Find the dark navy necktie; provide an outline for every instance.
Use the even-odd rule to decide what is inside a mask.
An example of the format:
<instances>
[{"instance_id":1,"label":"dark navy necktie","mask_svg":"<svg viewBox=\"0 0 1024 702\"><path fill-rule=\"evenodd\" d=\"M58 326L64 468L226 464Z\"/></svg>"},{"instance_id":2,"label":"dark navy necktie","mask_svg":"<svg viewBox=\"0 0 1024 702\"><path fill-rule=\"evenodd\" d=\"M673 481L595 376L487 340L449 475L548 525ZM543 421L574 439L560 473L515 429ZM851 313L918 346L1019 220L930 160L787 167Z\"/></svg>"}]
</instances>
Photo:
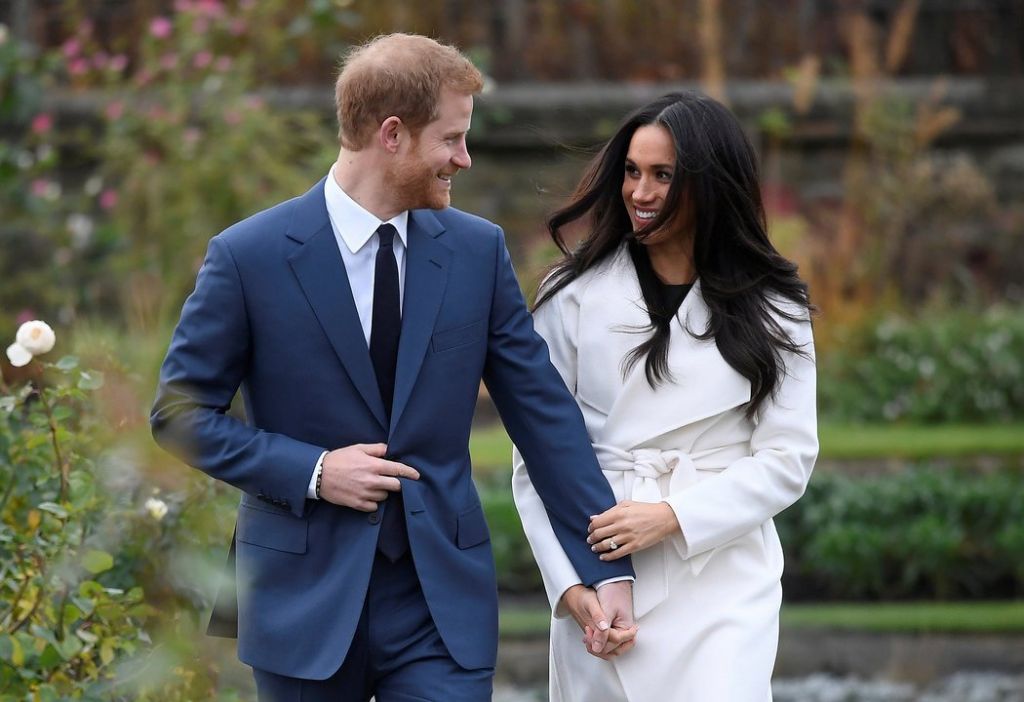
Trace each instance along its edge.
<instances>
[{"instance_id":1,"label":"dark navy necktie","mask_svg":"<svg viewBox=\"0 0 1024 702\"><path fill-rule=\"evenodd\" d=\"M401 324L401 312L398 269L393 246L396 230L392 225L384 223L376 230L379 242L375 265L370 343L370 354L386 416L390 423L392 408ZM378 544L379 550L392 561L396 561L407 551L408 543L403 515L401 492L394 492L389 495L381 522Z\"/></svg>"}]
</instances>

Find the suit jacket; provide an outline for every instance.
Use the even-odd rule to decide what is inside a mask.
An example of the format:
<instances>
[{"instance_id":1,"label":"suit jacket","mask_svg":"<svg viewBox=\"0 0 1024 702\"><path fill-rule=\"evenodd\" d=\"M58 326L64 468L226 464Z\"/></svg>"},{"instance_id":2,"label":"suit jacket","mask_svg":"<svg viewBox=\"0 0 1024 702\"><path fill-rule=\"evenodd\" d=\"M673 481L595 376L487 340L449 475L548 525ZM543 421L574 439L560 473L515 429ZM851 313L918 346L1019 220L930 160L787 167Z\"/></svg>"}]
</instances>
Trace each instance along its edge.
<instances>
[{"instance_id":1,"label":"suit jacket","mask_svg":"<svg viewBox=\"0 0 1024 702\"><path fill-rule=\"evenodd\" d=\"M389 457L417 468L419 481L401 480L410 546L428 607L453 659L466 669L494 666L497 642L496 582L487 526L471 474L468 440L481 377L485 382L508 431L530 461L534 482L548 507L556 534L584 583L633 572L628 563L601 563L585 544L588 516L613 505L614 497L601 475L578 408L549 360L547 348L532 326L498 226L455 209L410 211L403 318L391 420L388 424L338 246L327 215L322 181L304 195L246 219L212 239L194 291L185 304L166 357L151 421L155 440L194 466L242 490L237 520L237 613L240 660L257 668L292 677L325 680L344 660L362 609L376 546L381 512L365 513L305 497L314 464L322 451L358 443L388 443ZM245 423L226 414L239 386L246 406Z\"/></svg>"},{"instance_id":2,"label":"suit jacket","mask_svg":"<svg viewBox=\"0 0 1024 702\"><path fill-rule=\"evenodd\" d=\"M766 401L752 420L744 414L751 395L750 383L726 362L713 339L701 341L688 332L704 333L710 316L698 280L684 300L671 329L668 364L673 379L652 390L647 381L642 360L623 375L623 360L643 339L649 319L635 269L625 246L606 261L571 283L535 313L537 328L549 344L553 361L581 407L602 468L618 499L670 503L681 525L681 532L633 556L638 576L634 592L636 617L642 616L664 600L682 570L698 575L718 549L757 529L801 496L807 484L817 455L815 369L810 321L793 322L777 315L776 320L809 356L784 353L785 378L775 398ZM564 590L578 581L569 556L561 549L533 483L529 457L523 452L514 456L513 492L553 607Z\"/></svg>"}]
</instances>

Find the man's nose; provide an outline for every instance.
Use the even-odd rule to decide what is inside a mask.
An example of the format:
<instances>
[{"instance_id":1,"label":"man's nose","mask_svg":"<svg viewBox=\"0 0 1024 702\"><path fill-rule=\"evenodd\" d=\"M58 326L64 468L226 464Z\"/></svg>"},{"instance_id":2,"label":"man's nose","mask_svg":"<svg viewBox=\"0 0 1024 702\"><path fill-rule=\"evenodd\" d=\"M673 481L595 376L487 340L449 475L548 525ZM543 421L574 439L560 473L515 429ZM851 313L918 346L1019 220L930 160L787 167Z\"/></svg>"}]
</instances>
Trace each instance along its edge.
<instances>
[{"instance_id":1,"label":"man's nose","mask_svg":"<svg viewBox=\"0 0 1024 702\"><path fill-rule=\"evenodd\" d=\"M451 160L454 165L464 170L471 168L472 162L471 158L469 154L467 146L463 140L458 151L453 156Z\"/></svg>"}]
</instances>

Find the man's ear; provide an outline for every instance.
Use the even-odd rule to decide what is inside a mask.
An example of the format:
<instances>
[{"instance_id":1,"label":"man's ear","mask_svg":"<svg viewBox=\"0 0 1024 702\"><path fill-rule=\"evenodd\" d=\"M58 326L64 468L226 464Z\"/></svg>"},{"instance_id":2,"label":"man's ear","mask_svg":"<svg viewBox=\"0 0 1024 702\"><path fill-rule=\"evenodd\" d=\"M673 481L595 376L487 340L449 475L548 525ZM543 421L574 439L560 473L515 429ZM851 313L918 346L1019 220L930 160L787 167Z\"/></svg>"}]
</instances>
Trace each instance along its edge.
<instances>
[{"instance_id":1,"label":"man's ear","mask_svg":"<svg viewBox=\"0 0 1024 702\"><path fill-rule=\"evenodd\" d=\"M384 149L390 153L396 153L402 141L407 138L407 132L400 118L396 116L391 116L382 122L378 131L378 138L381 145Z\"/></svg>"}]
</instances>

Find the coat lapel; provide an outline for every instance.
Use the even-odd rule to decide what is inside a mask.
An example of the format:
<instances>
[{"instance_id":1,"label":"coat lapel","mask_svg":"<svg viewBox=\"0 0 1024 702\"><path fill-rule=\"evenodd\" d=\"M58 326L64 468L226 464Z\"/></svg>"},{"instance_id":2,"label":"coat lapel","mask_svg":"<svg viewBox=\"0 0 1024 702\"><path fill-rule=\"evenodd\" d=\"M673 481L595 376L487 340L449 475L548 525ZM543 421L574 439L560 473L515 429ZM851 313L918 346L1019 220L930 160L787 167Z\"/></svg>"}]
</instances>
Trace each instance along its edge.
<instances>
[{"instance_id":1,"label":"coat lapel","mask_svg":"<svg viewBox=\"0 0 1024 702\"><path fill-rule=\"evenodd\" d=\"M594 393L611 398L601 442L628 450L669 432L745 404L750 399L750 383L725 362L713 340L703 341L696 339L686 329L702 334L710 316L697 282L683 301L672 328L668 359L672 382L652 390L646 379L643 360L636 363L623 378L621 365L613 372L599 365L589 373L581 355L579 373L581 383L609 384ZM640 286L627 251L624 246L607 274L590 286L581 310L580 333L589 328L603 335L609 356L622 359L645 338L648 331L637 333L649 324ZM589 345L581 341L581 352Z\"/></svg>"},{"instance_id":2,"label":"coat lapel","mask_svg":"<svg viewBox=\"0 0 1024 702\"><path fill-rule=\"evenodd\" d=\"M398 354L394 402L392 410L391 432L393 433L410 396L424 359L440 307L448 278L451 250L436 239L445 229L429 210L412 210L409 217L402 325Z\"/></svg>"},{"instance_id":3,"label":"coat lapel","mask_svg":"<svg viewBox=\"0 0 1024 702\"><path fill-rule=\"evenodd\" d=\"M296 213L286 236L303 245L287 259L319 323L359 393L382 427L387 428L383 405L347 275L328 215L321 181L297 201Z\"/></svg>"}]
</instances>

